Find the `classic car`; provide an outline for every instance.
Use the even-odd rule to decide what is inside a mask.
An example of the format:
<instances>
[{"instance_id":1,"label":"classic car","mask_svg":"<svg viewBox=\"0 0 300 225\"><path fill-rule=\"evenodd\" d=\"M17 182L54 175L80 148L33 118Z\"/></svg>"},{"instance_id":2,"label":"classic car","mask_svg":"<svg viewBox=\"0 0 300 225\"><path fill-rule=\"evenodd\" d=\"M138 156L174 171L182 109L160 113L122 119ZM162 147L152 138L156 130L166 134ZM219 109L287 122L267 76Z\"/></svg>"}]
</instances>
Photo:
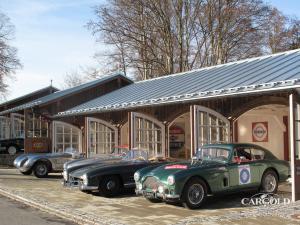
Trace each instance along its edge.
<instances>
[{"instance_id":1,"label":"classic car","mask_svg":"<svg viewBox=\"0 0 300 225\"><path fill-rule=\"evenodd\" d=\"M251 144L212 144L206 145L197 151L196 156L190 161L163 165L154 169L148 168L141 169L134 174L134 178L136 183L136 193L143 196L151 202L164 201L169 201L182 202L185 207L192 209L201 207L208 195L213 195L219 193L223 194L241 191L249 189L256 189L268 193L276 193L279 182L287 181L290 173L289 162L277 159L271 152L259 146Z\"/></svg>"},{"instance_id":2,"label":"classic car","mask_svg":"<svg viewBox=\"0 0 300 225\"><path fill-rule=\"evenodd\" d=\"M21 173L25 175L29 175L33 172L36 177L41 178L47 177L49 172L62 172L64 163L71 160L82 158L85 156L72 148L67 148L65 152L51 153L41 153L27 154L23 154L17 157L14 161L14 165Z\"/></svg>"},{"instance_id":3,"label":"classic car","mask_svg":"<svg viewBox=\"0 0 300 225\"><path fill-rule=\"evenodd\" d=\"M14 139L10 139L0 140L0 153L11 154L9 155L14 155L18 153L23 153L24 151L24 138L16 138Z\"/></svg>"},{"instance_id":4,"label":"classic car","mask_svg":"<svg viewBox=\"0 0 300 225\"><path fill-rule=\"evenodd\" d=\"M81 191L85 192L98 191L102 195L106 197L116 196L123 188L135 188L134 176L134 172L142 168L150 166L152 168L159 166L163 164L167 163L167 160L162 158L157 157L157 158L148 159L147 151L132 149L127 152L126 156L119 161L110 161L104 162L99 165L94 165L86 167L76 170L69 174L69 178L74 181L73 186L77 186Z\"/></svg>"},{"instance_id":5,"label":"classic car","mask_svg":"<svg viewBox=\"0 0 300 225\"><path fill-rule=\"evenodd\" d=\"M63 167L63 185L67 187L77 186L76 180L70 180L69 178L69 174L74 171L85 167L95 165L99 165L104 162L115 161L120 161L125 155L126 157L126 152L128 152L128 148L127 144L122 146L115 146L112 151L111 154L96 154L87 159L85 158L78 159L66 162Z\"/></svg>"}]
</instances>

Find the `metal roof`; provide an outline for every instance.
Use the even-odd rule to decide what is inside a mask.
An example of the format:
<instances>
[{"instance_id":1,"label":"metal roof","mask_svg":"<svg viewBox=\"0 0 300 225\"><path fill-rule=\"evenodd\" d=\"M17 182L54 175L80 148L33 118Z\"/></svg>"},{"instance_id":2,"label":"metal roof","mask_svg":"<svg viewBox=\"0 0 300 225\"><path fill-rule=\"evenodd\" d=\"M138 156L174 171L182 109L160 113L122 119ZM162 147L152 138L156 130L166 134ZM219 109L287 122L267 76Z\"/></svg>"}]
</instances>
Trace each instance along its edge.
<instances>
[{"instance_id":1,"label":"metal roof","mask_svg":"<svg viewBox=\"0 0 300 225\"><path fill-rule=\"evenodd\" d=\"M22 110L36 106L50 103L55 101L58 99L70 96L70 95L78 93L90 88L94 87L100 84L108 82L115 79L119 77L128 82L130 83L134 82L132 80L120 73L116 73L114 74L108 75L90 82L67 89L60 91L55 92L51 94L40 98L33 101L13 108L0 112L0 116L11 112L14 112Z\"/></svg>"},{"instance_id":2,"label":"metal roof","mask_svg":"<svg viewBox=\"0 0 300 225\"><path fill-rule=\"evenodd\" d=\"M50 91L55 92L59 91L60 90L52 86L47 86L47 87L37 90L22 96L6 101L0 104L0 107L10 104L12 104L18 101L20 101L28 97L33 96L42 92L49 90L50 93Z\"/></svg>"},{"instance_id":3,"label":"metal roof","mask_svg":"<svg viewBox=\"0 0 300 225\"><path fill-rule=\"evenodd\" d=\"M300 49L290 51L271 55L242 60L225 64L214 66L177 74L136 82L73 108L67 111L58 113L58 116L76 115L117 110L132 108L149 105L164 104L175 102L189 101L193 100L255 92L263 92L300 87Z\"/></svg>"}]
</instances>

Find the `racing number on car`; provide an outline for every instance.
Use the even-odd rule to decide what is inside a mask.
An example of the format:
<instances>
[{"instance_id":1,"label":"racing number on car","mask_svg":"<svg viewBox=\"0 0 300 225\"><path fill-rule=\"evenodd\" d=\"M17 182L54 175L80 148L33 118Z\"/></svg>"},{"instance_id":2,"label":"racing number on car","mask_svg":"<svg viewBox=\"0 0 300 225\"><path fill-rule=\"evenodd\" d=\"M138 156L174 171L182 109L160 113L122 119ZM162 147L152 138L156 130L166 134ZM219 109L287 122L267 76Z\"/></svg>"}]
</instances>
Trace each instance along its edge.
<instances>
[{"instance_id":1,"label":"racing number on car","mask_svg":"<svg viewBox=\"0 0 300 225\"><path fill-rule=\"evenodd\" d=\"M249 184L251 181L251 173L250 166L248 165L243 165L238 167L239 173L239 184L241 185L245 184Z\"/></svg>"}]
</instances>

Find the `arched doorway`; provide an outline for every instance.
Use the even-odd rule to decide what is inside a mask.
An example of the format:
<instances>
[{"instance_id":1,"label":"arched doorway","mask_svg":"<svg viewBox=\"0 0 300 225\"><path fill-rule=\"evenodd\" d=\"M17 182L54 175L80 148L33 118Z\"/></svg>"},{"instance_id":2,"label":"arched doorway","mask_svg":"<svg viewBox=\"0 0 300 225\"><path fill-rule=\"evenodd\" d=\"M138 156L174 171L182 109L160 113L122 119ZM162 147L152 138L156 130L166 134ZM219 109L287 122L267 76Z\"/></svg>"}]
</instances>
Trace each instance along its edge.
<instances>
[{"instance_id":1,"label":"arched doorway","mask_svg":"<svg viewBox=\"0 0 300 225\"><path fill-rule=\"evenodd\" d=\"M247 111L238 117L234 122L234 142L243 142L256 144L266 148L272 152L276 156L281 159L289 160L289 110L288 106L280 104L266 104L251 109Z\"/></svg>"},{"instance_id":2,"label":"arched doorway","mask_svg":"<svg viewBox=\"0 0 300 225\"><path fill-rule=\"evenodd\" d=\"M143 149L148 151L150 157L159 156L165 156L165 128L164 124L156 119L141 113L131 112L131 144L133 148Z\"/></svg>"},{"instance_id":3,"label":"arched doorway","mask_svg":"<svg viewBox=\"0 0 300 225\"><path fill-rule=\"evenodd\" d=\"M117 145L118 141L118 129L113 125L105 121L99 119L93 118L87 118L87 153L88 157L98 154L110 154L115 146Z\"/></svg>"},{"instance_id":4,"label":"arched doorway","mask_svg":"<svg viewBox=\"0 0 300 225\"><path fill-rule=\"evenodd\" d=\"M64 152L67 148L72 148L81 152L82 150L82 133L81 129L73 125L64 122L58 121L53 121L53 152Z\"/></svg>"},{"instance_id":5,"label":"arched doorway","mask_svg":"<svg viewBox=\"0 0 300 225\"><path fill-rule=\"evenodd\" d=\"M168 152L169 157L182 159L190 157L191 141L190 116L190 112L185 112L187 113L182 114L173 120L168 126L168 140L169 154Z\"/></svg>"},{"instance_id":6,"label":"arched doorway","mask_svg":"<svg viewBox=\"0 0 300 225\"><path fill-rule=\"evenodd\" d=\"M219 113L211 109L202 106L194 105L192 107L193 123L193 132L192 139L195 148L194 151L199 148L205 144L226 143L230 141L230 123L228 119ZM193 154L193 151L190 153Z\"/></svg>"}]
</instances>

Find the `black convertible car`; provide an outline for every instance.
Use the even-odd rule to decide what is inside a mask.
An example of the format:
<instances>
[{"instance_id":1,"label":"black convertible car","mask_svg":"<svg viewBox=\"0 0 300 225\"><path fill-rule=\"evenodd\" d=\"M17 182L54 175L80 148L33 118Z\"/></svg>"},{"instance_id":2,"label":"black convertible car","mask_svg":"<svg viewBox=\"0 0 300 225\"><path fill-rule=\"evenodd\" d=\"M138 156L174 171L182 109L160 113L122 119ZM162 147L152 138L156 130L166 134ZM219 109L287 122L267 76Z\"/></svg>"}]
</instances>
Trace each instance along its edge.
<instances>
[{"instance_id":1,"label":"black convertible car","mask_svg":"<svg viewBox=\"0 0 300 225\"><path fill-rule=\"evenodd\" d=\"M69 174L69 178L74 181L73 184L79 187L80 190L86 192L95 191L99 191L102 196L109 197L114 196L118 194L123 188L135 188L134 173L138 170L145 167L149 167L149 166L154 168L166 163L171 162L167 160L162 158L158 158L148 159L148 155L146 151L138 150L131 150L127 152L125 157L118 161L104 161L99 165L94 165L82 168L74 171Z\"/></svg>"}]
</instances>

